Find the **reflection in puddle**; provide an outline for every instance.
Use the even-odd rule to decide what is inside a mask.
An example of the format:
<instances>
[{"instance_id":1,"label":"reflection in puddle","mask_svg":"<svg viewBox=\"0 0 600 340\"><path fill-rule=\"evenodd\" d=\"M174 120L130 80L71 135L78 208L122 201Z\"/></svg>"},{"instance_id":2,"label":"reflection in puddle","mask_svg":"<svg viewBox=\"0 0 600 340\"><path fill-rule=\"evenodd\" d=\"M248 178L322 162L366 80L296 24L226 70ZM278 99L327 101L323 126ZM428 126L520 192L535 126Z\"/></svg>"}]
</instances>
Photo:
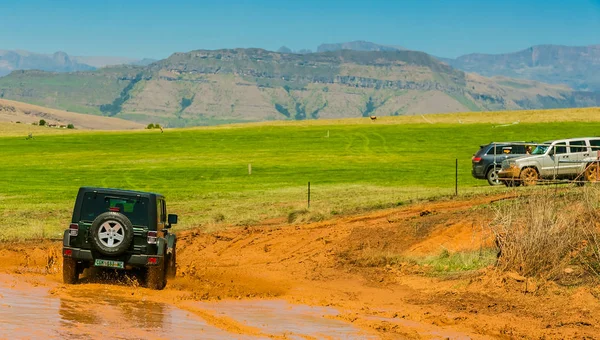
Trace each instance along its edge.
<instances>
[{"instance_id":1,"label":"reflection in puddle","mask_svg":"<svg viewBox=\"0 0 600 340\"><path fill-rule=\"evenodd\" d=\"M216 339L231 338L232 334L208 324L197 316L169 305L141 300L127 299L111 293L110 289L78 290L76 286L69 292L69 296L60 298L50 295L47 287L36 287L17 281L18 278L0 274L0 334L0 338L36 338L53 339L76 338L149 339Z\"/></svg>"},{"instance_id":2,"label":"reflection in puddle","mask_svg":"<svg viewBox=\"0 0 600 340\"><path fill-rule=\"evenodd\" d=\"M246 325L257 328L268 334L283 335L291 339L304 339L308 337L344 339L369 339L374 337L363 332L348 322L328 318L339 314L337 309L325 307L313 307L305 305L294 305L282 300L258 300L254 301L235 301L201 302L192 303L195 307L212 312L217 316L226 316Z\"/></svg>"},{"instance_id":3,"label":"reflection in puddle","mask_svg":"<svg viewBox=\"0 0 600 340\"><path fill-rule=\"evenodd\" d=\"M108 335L112 338L119 338L128 339L135 338L196 339L200 336L204 339L221 339L231 337L230 333L210 325L200 318L194 315L166 304L158 303L149 301L128 299L111 294L109 291L97 290L98 296L94 297L84 296L84 292L73 292L73 298L61 298L60 307L61 323L62 327L61 335L81 335L103 337Z\"/></svg>"},{"instance_id":4,"label":"reflection in puddle","mask_svg":"<svg viewBox=\"0 0 600 340\"><path fill-rule=\"evenodd\" d=\"M48 298L47 289L34 287L29 287L25 290L17 286L17 281L8 285L0 284L0 326L0 336L4 338L19 338L23 337L42 338L49 334L48 330L54 325L58 323L58 318L56 312L59 303L58 299Z\"/></svg>"},{"instance_id":5,"label":"reflection in puddle","mask_svg":"<svg viewBox=\"0 0 600 340\"><path fill-rule=\"evenodd\" d=\"M260 330L262 336L238 334L208 323L198 315L167 304L148 301L142 296L129 297L112 290L110 285L97 289L84 285L70 287L62 297L51 296L47 287L37 287L18 281L23 278L0 274L0 338L39 338L52 339L75 338L150 339L246 339L268 338L268 336L284 336L291 339L320 338L347 338L360 339L369 337L349 323L328 318L338 314L337 309L294 305L279 300L269 301L223 301L211 303L203 302L189 302L190 306L218 317L227 316L235 322Z\"/></svg>"}]
</instances>

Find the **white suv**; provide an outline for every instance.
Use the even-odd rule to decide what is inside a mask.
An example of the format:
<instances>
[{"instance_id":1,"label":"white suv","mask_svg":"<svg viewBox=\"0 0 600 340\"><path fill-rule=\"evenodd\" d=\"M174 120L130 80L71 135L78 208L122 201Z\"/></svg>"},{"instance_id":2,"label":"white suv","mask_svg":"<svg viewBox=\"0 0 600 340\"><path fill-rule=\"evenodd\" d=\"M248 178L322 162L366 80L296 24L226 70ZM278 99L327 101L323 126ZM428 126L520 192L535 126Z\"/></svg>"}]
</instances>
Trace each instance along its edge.
<instances>
[{"instance_id":1,"label":"white suv","mask_svg":"<svg viewBox=\"0 0 600 340\"><path fill-rule=\"evenodd\" d=\"M600 170L598 166L600 158L600 137L582 137L544 142L536 147L530 155L506 160L502 162L502 168L498 174L499 178L508 186L515 185L534 185L541 179L574 179L590 181L600 181Z\"/></svg>"}]
</instances>

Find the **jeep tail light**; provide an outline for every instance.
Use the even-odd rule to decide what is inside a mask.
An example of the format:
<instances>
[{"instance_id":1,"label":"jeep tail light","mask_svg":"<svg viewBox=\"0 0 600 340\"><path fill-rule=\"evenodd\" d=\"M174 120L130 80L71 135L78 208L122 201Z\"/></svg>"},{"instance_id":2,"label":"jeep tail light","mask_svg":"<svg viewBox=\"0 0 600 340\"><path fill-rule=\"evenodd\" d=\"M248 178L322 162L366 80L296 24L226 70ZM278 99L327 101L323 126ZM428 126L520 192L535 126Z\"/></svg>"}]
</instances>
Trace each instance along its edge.
<instances>
[{"instance_id":1,"label":"jeep tail light","mask_svg":"<svg viewBox=\"0 0 600 340\"><path fill-rule=\"evenodd\" d=\"M70 249L64 249L63 252L63 256L66 257L71 257L72 255L72 250Z\"/></svg>"},{"instance_id":2,"label":"jeep tail light","mask_svg":"<svg viewBox=\"0 0 600 340\"><path fill-rule=\"evenodd\" d=\"M151 265L156 265L158 261L158 258L154 257L149 257L147 263Z\"/></svg>"},{"instance_id":3,"label":"jeep tail light","mask_svg":"<svg viewBox=\"0 0 600 340\"><path fill-rule=\"evenodd\" d=\"M150 244L156 244L157 242L157 231L148 231L147 236L147 243Z\"/></svg>"},{"instance_id":4,"label":"jeep tail light","mask_svg":"<svg viewBox=\"0 0 600 340\"><path fill-rule=\"evenodd\" d=\"M483 158L479 157L473 156L472 161L476 163L479 163L482 159Z\"/></svg>"},{"instance_id":5,"label":"jeep tail light","mask_svg":"<svg viewBox=\"0 0 600 340\"><path fill-rule=\"evenodd\" d=\"M69 230L70 236L77 236L78 234L79 225L74 223L72 223L71 225L70 223Z\"/></svg>"}]
</instances>

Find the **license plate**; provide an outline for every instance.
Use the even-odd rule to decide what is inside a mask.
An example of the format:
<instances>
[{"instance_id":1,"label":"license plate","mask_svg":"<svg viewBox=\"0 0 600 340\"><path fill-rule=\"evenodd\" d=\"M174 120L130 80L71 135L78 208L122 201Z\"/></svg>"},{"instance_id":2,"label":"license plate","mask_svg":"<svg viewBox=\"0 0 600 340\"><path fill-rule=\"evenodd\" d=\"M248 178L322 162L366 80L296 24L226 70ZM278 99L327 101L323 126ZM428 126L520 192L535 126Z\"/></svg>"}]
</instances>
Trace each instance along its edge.
<instances>
[{"instance_id":1,"label":"license plate","mask_svg":"<svg viewBox=\"0 0 600 340\"><path fill-rule=\"evenodd\" d=\"M124 269L124 262L122 261L118 261L106 260L96 259L94 264L95 266L99 266L113 268L117 268Z\"/></svg>"}]
</instances>

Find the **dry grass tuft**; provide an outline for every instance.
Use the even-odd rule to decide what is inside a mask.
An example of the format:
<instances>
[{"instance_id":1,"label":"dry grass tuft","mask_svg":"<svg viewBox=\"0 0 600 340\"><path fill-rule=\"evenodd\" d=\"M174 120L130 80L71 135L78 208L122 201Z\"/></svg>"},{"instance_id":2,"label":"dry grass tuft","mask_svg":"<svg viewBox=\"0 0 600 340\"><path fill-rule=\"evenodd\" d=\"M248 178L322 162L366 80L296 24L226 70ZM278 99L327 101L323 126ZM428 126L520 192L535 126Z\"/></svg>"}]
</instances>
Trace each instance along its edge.
<instances>
[{"instance_id":1,"label":"dry grass tuft","mask_svg":"<svg viewBox=\"0 0 600 340\"><path fill-rule=\"evenodd\" d=\"M545 188L496 207L496 214L491 227L496 236L496 242L500 250L498 262L500 270L515 271L527 277L539 277L545 279L557 279L569 271L569 266L583 266L589 274L599 275L600 253L600 236L597 221L599 221L598 205L600 201L600 188L589 186L582 188L575 188L564 191Z\"/></svg>"},{"instance_id":2,"label":"dry grass tuft","mask_svg":"<svg viewBox=\"0 0 600 340\"><path fill-rule=\"evenodd\" d=\"M325 220L329 215L323 211L311 209L297 209L299 210L294 210L289 213L287 220L289 224L296 223L306 223L319 222Z\"/></svg>"}]
</instances>

